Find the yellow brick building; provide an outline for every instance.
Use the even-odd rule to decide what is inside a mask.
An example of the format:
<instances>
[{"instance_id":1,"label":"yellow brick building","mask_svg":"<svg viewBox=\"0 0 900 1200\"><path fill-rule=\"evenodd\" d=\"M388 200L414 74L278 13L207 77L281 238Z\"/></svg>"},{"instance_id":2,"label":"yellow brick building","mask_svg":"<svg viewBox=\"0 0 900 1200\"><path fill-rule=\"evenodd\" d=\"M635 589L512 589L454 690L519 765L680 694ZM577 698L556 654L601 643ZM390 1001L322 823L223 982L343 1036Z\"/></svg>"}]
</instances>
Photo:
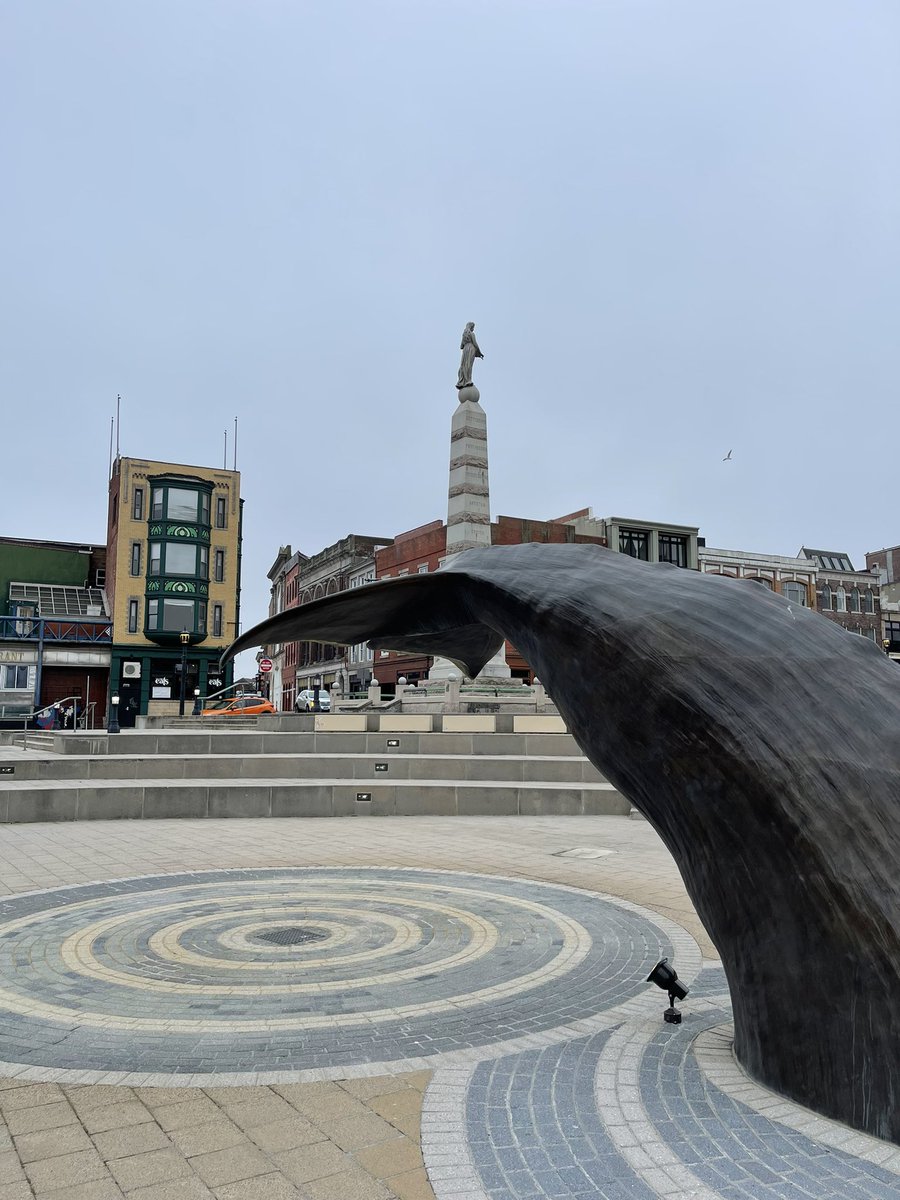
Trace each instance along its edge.
<instances>
[{"instance_id":1,"label":"yellow brick building","mask_svg":"<svg viewBox=\"0 0 900 1200\"><path fill-rule=\"evenodd\" d=\"M183 690L190 713L197 690L204 697L231 683L231 667L220 673L218 660L239 629L242 507L239 472L119 456L115 461L109 487L106 582L113 627L110 690L119 696L119 718L121 725L133 725L136 715L178 712Z\"/></svg>"}]
</instances>

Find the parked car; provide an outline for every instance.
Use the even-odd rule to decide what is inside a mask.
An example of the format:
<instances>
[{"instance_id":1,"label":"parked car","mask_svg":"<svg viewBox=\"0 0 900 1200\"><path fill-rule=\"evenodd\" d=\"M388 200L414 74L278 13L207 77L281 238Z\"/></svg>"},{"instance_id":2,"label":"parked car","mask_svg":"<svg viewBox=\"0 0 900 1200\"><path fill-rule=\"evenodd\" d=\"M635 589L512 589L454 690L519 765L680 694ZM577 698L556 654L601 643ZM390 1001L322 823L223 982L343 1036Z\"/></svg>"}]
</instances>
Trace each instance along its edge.
<instances>
[{"instance_id":1,"label":"parked car","mask_svg":"<svg viewBox=\"0 0 900 1200\"><path fill-rule=\"evenodd\" d=\"M215 702L202 710L201 715L206 716L240 715L247 716L273 713L277 711L270 701L259 695L244 695L227 700Z\"/></svg>"},{"instance_id":2,"label":"parked car","mask_svg":"<svg viewBox=\"0 0 900 1200\"><path fill-rule=\"evenodd\" d=\"M315 692L311 689L307 689L299 692L295 702L295 711L300 712L304 712L315 711ZM331 707L331 698L329 692L323 688L319 690L319 711L325 712L329 712Z\"/></svg>"}]
</instances>

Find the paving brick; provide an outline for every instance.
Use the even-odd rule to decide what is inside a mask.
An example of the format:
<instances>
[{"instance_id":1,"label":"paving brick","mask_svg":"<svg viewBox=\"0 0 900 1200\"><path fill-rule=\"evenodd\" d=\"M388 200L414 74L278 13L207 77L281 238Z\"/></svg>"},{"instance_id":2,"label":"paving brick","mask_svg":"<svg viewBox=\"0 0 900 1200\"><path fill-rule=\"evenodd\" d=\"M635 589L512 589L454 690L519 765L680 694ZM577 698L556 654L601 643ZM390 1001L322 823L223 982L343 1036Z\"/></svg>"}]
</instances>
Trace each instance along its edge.
<instances>
[{"instance_id":1,"label":"paving brick","mask_svg":"<svg viewBox=\"0 0 900 1200\"><path fill-rule=\"evenodd\" d=\"M108 1131L94 1135L93 1142L98 1152L104 1160L121 1158L133 1155L167 1148L171 1145L171 1141L155 1122L151 1122Z\"/></svg>"},{"instance_id":2,"label":"paving brick","mask_svg":"<svg viewBox=\"0 0 900 1200\"><path fill-rule=\"evenodd\" d=\"M79 1115L84 1127L89 1133L94 1134L146 1123L152 1119L149 1110L137 1101L131 1101L120 1104L110 1104L82 1111Z\"/></svg>"},{"instance_id":3,"label":"paving brick","mask_svg":"<svg viewBox=\"0 0 900 1200\"><path fill-rule=\"evenodd\" d=\"M223 1150L242 1144L248 1144L248 1139L244 1132L222 1116L213 1121L198 1125L192 1125L170 1131L168 1137L179 1149L187 1157Z\"/></svg>"},{"instance_id":4,"label":"paving brick","mask_svg":"<svg viewBox=\"0 0 900 1200\"><path fill-rule=\"evenodd\" d=\"M25 1164L25 1171L36 1193L44 1192L97 1180L108 1179L109 1175L101 1157L92 1149Z\"/></svg>"},{"instance_id":5,"label":"paving brick","mask_svg":"<svg viewBox=\"0 0 900 1200\"><path fill-rule=\"evenodd\" d=\"M173 1148L169 1148L140 1153L122 1158L110 1160L107 1165L110 1172L123 1191L127 1192L140 1186L147 1186L158 1183L192 1177L194 1172L189 1164L181 1154Z\"/></svg>"},{"instance_id":6,"label":"paving brick","mask_svg":"<svg viewBox=\"0 0 900 1200\"><path fill-rule=\"evenodd\" d=\"M190 1159L190 1165L205 1182L212 1187L243 1180L272 1172L273 1163L254 1146L248 1144L206 1154L198 1155Z\"/></svg>"},{"instance_id":7,"label":"paving brick","mask_svg":"<svg viewBox=\"0 0 900 1200\"><path fill-rule=\"evenodd\" d=\"M299 1185L304 1185L310 1181L345 1171L350 1161L347 1155L328 1142L324 1142L272 1155L278 1169L293 1182Z\"/></svg>"},{"instance_id":8,"label":"paving brick","mask_svg":"<svg viewBox=\"0 0 900 1200\"><path fill-rule=\"evenodd\" d=\"M293 1149L324 1140L325 1136L323 1132L301 1115L296 1115L287 1119L252 1127L247 1132L247 1136L265 1152L271 1153Z\"/></svg>"},{"instance_id":9,"label":"paving brick","mask_svg":"<svg viewBox=\"0 0 900 1200\"><path fill-rule=\"evenodd\" d=\"M15 1149L23 1163L41 1160L84 1150L92 1150L93 1146L90 1138L79 1124L21 1135L15 1139Z\"/></svg>"}]
</instances>

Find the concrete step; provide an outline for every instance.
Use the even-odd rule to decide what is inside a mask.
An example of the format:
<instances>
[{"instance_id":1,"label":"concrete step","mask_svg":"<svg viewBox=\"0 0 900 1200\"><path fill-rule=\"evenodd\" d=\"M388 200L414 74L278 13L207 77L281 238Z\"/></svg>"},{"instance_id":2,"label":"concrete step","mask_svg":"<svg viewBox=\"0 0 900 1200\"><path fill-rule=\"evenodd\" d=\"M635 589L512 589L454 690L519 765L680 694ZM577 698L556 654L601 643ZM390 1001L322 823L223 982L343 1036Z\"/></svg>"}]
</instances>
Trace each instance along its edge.
<instances>
[{"instance_id":1,"label":"concrete step","mask_svg":"<svg viewBox=\"0 0 900 1200\"><path fill-rule=\"evenodd\" d=\"M196 778L190 781L115 779L85 781L71 780L21 780L14 786L0 783L0 823L10 823L105 819L127 819L378 816L403 815L628 815L631 805L608 782L572 783L394 779L389 782L323 778L297 780Z\"/></svg>"},{"instance_id":2,"label":"concrete step","mask_svg":"<svg viewBox=\"0 0 900 1200\"><path fill-rule=\"evenodd\" d=\"M393 751L389 753L340 754L330 753L233 755L216 754L128 756L114 754L83 756L62 755L22 757L10 762L12 772L0 782L0 788L12 788L22 780L56 780L87 781L101 779L129 780L217 778L231 779L262 778L291 781L321 777L384 781L396 779L571 783L603 782L603 777L585 757L537 755L464 755L404 754Z\"/></svg>"},{"instance_id":3,"label":"concrete step","mask_svg":"<svg viewBox=\"0 0 900 1200\"><path fill-rule=\"evenodd\" d=\"M211 716L202 718L203 728L233 730L258 728L259 720L257 716ZM166 720L160 725L160 730L192 730L198 727L198 717L187 717L181 718L175 717Z\"/></svg>"},{"instance_id":4,"label":"concrete step","mask_svg":"<svg viewBox=\"0 0 900 1200\"><path fill-rule=\"evenodd\" d=\"M179 730L135 730L113 735L58 735L53 746L57 752L76 755L105 753L131 756L211 754L253 755L257 754L384 753L473 755L477 756L520 755L582 756L582 752L570 734L459 733L441 732L417 733L312 731L268 732L264 730L211 729L204 724Z\"/></svg>"}]
</instances>

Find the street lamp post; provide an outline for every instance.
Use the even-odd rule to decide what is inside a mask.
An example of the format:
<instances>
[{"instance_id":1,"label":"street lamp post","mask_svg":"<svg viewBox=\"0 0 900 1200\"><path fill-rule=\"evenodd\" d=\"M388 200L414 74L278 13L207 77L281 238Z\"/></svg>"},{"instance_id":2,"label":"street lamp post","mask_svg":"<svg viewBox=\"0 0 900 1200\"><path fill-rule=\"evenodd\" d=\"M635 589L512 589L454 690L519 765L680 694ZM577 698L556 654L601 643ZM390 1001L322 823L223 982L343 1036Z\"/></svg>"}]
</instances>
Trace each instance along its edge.
<instances>
[{"instance_id":1,"label":"street lamp post","mask_svg":"<svg viewBox=\"0 0 900 1200\"><path fill-rule=\"evenodd\" d=\"M180 692L179 717L184 717L185 699L186 656L188 646L190 642L190 634L184 629L179 636L181 645L181 671Z\"/></svg>"},{"instance_id":2,"label":"street lamp post","mask_svg":"<svg viewBox=\"0 0 900 1200\"><path fill-rule=\"evenodd\" d=\"M313 709L316 713L320 711L320 700L321 676L317 675L313 677Z\"/></svg>"},{"instance_id":3,"label":"street lamp post","mask_svg":"<svg viewBox=\"0 0 900 1200\"><path fill-rule=\"evenodd\" d=\"M194 689L194 703L192 712L192 716L201 716L201 711L200 688L198 687Z\"/></svg>"},{"instance_id":4,"label":"street lamp post","mask_svg":"<svg viewBox=\"0 0 900 1200\"><path fill-rule=\"evenodd\" d=\"M118 694L111 695L111 705L107 729L109 734L118 734L120 731L118 716L118 707L120 698Z\"/></svg>"}]
</instances>

